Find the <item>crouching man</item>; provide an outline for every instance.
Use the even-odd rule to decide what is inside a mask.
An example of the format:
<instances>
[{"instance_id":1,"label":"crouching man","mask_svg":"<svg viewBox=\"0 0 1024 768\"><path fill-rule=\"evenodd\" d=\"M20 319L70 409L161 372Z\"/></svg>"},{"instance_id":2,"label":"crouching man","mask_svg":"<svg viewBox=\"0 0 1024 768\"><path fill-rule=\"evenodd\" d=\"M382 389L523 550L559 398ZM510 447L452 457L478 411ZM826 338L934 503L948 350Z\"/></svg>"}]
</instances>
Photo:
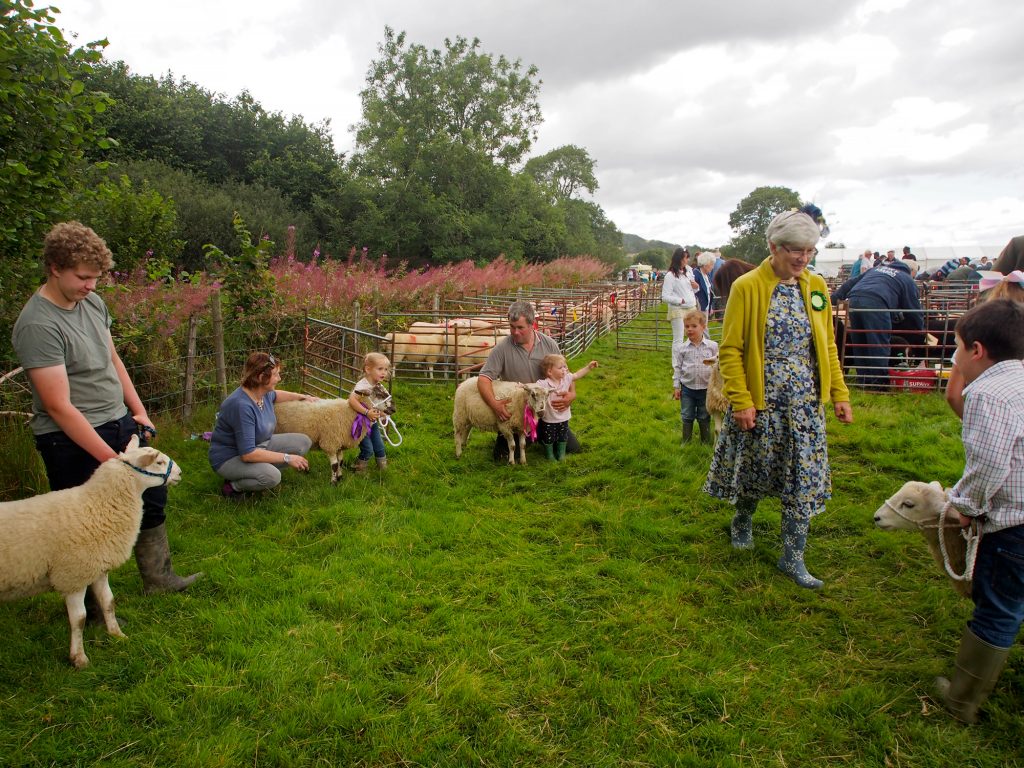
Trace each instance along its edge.
<instances>
[{"instance_id":1,"label":"crouching man","mask_svg":"<svg viewBox=\"0 0 1024 768\"><path fill-rule=\"evenodd\" d=\"M98 279L113 266L111 251L93 230L75 221L55 225L45 238L43 258L46 281L28 300L15 324L12 336L14 349L27 374L33 398L32 430L45 467L51 491L82 485L102 462L118 455L137 431L150 430L141 436L155 435L155 429L114 346L110 332L111 318L104 303L94 292ZM145 593L183 591L200 575L179 577L172 569L165 523L166 485L144 491L141 529L134 549Z\"/></svg>"},{"instance_id":2,"label":"crouching man","mask_svg":"<svg viewBox=\"0 0 1024 768\"><path fill-rule=\"evenodd\" d=\"M982 521L982 535L974 568L972 588L973 615L964 630L951 679L937 678L937 691L949 712L960 721L975 723L978 711L995 687L1024 618L1024 360L1024 304L1002 299L981 303L961 317L956 326L957 347L956 362L965 379L962 437L966 458L963 476L948 493L950 503L959 512L961 524L966 527L974 520Z\"/></svg>"},{"instance_id":3,"label":"crouching man","mask_svg":"<svg viewBox=\"0 0 1024 768\"><path fill-rule=\"evenodd\" d=\"M506 401L498 400L494 397L492 381L499 380L526 383L534 383L543 378L541 363L546 355L561 355L558 344L550 337L534 329L535 313L532 305L525 301L516 301L509 306L508 315L510 334L495 345L479 374L478 387L480 395L502 423L511 417L506 407ZM567 393L553 395L549 404L558 411L563 411L568 408L576 397L575 383L571 383ZM504 438L499 433L494 448L494 460L508 461L508 447ZM579 442L570 429L565 452L572 454L580 451Z\"/></svg>"}]
</instances>

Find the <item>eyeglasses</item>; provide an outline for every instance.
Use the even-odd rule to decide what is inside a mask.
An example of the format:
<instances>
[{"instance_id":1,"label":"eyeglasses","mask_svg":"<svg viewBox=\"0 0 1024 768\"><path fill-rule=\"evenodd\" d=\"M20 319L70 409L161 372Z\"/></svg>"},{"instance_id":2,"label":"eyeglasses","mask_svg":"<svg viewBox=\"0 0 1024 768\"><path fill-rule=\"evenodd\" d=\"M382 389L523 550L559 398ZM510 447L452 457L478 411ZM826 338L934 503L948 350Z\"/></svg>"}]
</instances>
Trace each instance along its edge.
<instances>
[{"instance_id":1,"label":"eyeglasses","mask_svg":"<svg viewBox=\"0 0 1024 768\"><path fill-rule=\"evenodd\" d=\"M780 248L791 256L805 256L808 258L814 258L818 253L818 249L813 247L805 249L789 248L791 247L781 244L776 244L778 248Z\"/></svg>"}]
</instances>

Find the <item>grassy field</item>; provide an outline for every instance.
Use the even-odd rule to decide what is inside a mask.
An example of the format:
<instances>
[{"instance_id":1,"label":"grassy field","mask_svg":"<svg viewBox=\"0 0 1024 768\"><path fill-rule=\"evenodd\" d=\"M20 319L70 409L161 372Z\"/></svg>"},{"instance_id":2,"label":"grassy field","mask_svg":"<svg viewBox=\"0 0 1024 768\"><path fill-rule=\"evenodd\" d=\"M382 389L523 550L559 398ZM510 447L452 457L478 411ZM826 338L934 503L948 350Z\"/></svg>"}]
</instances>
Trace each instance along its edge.
<instances>
[{"instance_id":1,"label":"grassy field","mask_svg":"<svg viewBox=\"0 0 1024 768\"><path fill-rule=\"evenodd\" d=\"M205 457L206 444L164 424L158 445L183 465L183 482L171 491L169 530L179 572L203 569L207 576L185 594L144 598L133 562L110 576L128 640L108 638L100 627L86 630L91 667L78 673L67 663L67 625L61 598L54 594L0 605L0 764L23 766L670 766L1017 766L1024 731L1022 654L1015 650L982 724L968 729L948 719L929 696L932 678L948 670L971 603L956 596L917 536L874 530L871 514L905 479L955 481L963 464L958 425L939 396L854 396L856 424L846 427L828 417L835 498L813 523L807 557L811 572L827 581L821 593L803 590L778 573L778 503L764 502L755 517L755 550L735 553L728 543L729 508L700 493L711 450L698 444L682 446L667 354L618 350L608 338L588 352L603 365L580 385L572 421L586 452L557 465L532 452L527 467L495 466L490 435L474 434L461 461L454 460L450 414L454 388L399 386L395 390L405 444L391 451L387 474L348 475L331 488L326 457L314 453L309 475L289 473L278 491L239 505L224 501Z\"/></svg>"}]
</instances>

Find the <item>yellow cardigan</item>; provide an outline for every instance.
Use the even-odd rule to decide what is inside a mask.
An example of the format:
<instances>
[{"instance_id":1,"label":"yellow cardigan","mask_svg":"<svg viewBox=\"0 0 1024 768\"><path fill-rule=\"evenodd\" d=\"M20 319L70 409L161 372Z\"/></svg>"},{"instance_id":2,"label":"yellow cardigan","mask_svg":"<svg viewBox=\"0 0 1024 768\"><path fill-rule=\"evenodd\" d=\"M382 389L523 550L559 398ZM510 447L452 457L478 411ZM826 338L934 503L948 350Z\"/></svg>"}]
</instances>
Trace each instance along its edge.
<instances>
[{"instance_id":1,"label":"yellow cardigan","mask_svg":"<svg viewBox=\"0 0 1024 768\"><path fill-rule=\"evenodd\" d=\"M764 341L767 315L772 294L779 281L771 266L770 259L766 258L757 268L737 279L731 289L723 322L723 337L720 347L720 367L724 382L724 393L735 412L752 407L764 411ZM799 277L799 286L810 323L820 382L819 399L823 402L849 402L849 394L839 362L828 290L823 277L804 270ZM822 309L816 310L811 307L811 291L821 293Z\"/></svg>"}]
</instances>

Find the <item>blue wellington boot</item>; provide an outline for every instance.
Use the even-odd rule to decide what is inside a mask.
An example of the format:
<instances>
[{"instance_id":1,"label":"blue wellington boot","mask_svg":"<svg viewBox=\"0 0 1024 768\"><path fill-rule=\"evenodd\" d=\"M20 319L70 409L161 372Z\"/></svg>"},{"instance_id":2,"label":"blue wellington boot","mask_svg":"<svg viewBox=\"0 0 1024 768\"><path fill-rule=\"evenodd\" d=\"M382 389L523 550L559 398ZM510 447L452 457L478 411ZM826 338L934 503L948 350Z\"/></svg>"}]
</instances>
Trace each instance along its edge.
<instances>
[{"instance_id":1,"label":"blue wellington boot","mask_svg":"<svg viewBox=\"0 0 1024 768\"><path fill-rule=\"evenodd\" d=\"M804 520L784 509L782 516L782 546L783 552L777 564L779 570L790 577L796 583L800 586L811 589L821 589L824 582L814 577L808 572L804 563L804 553L809 526L809 519Z\"/></svg>"}]
</instances>

